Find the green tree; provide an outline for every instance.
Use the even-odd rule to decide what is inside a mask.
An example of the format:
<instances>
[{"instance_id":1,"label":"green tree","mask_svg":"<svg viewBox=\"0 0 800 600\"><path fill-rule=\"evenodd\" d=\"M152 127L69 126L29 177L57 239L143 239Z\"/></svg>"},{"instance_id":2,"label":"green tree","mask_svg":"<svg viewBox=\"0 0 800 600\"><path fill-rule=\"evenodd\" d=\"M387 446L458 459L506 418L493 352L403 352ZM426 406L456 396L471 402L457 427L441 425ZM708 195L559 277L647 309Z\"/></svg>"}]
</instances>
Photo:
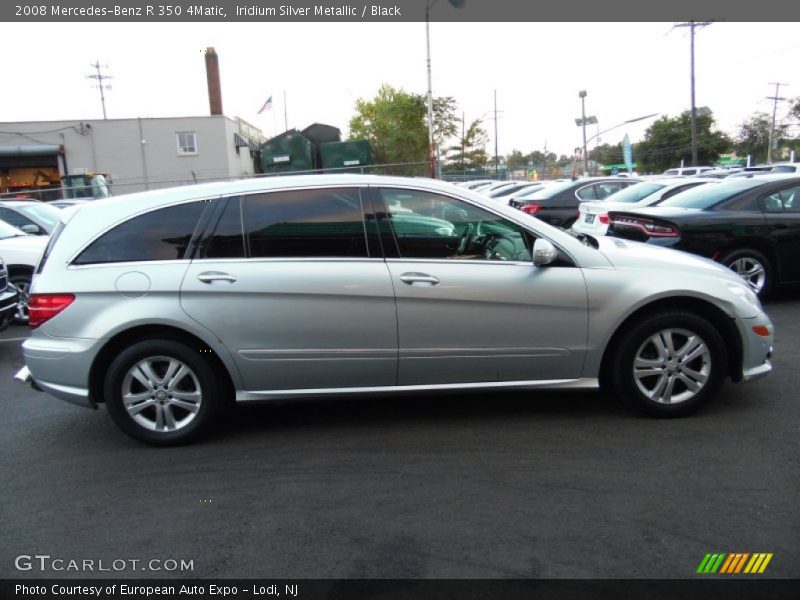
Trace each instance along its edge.
<instances>
[{"instance_id":1,"label":"green tree","mask_svg":"<svg viewBox=\"0 0 800 600\"><path fill-rule=\"evenodd\" d=\"M640 172L658 172L679 165L682 159L687 165L691 164L692 156L691 133L691 116L689 110L674 118L663 117L654 122L646 131L644 140L633 148L634 161L638 163ZM718 159L720 155L731 150L733 142L724 132L716 130L713 114L697 114L697 144L699 164L711 164Z\"/></svg>"},{"instance_id":2,"label":"green tree","mask_svg":"<svg viewBox=\"0 0 800 600\"><path fill-rule=\"evenodd\" d=\"M371 101L360 99L356 101L356 113L351 119L349 125L349 139L367 139L370 143L375 164L412 163L423 163L428 161L427 99L425 95L409 93L384 83ZM449 97L434 99L433 107L434 115L434 141L441 145L449 138L456 134L458 121L455 115L455 100ZM427 167L419 165L411 171L415 174L427 174Z\"/></svg>"},{"instance_id":3,"label":"green tree","mask_svg":"<svg viewBox=\"0 0 800 600\"><path fill-rule=\"evenodd\" d=\"M789 118L800 120L800 97L796 97L793 102L789 112Z\"/></svg>"},{"instance_id":4,"label":"green tree","mask_svg":"<svg viewBox=\"0 0 800 600\"><path fill-rule=\"evenodd\" d=\"M485 147L489 136L483 127L481 119L476 119L466 129L463 136L453 145L446 149L445 158L448 165L452 170L461 171L485 168L488 158Z\"/></svg>"},{"instance_id":5,"label":"green tree","mask_svg":"<svg viewBox=\"0 0 800 600\"><path fill-rule=\"evenodd\" d=\"M624 159L621 142L615 145L601 144L596 148L589 150L589 159L594 161L602 165L621 164Z\"/></svg>"},{"instance_id":6,"label":"green tree","mask_svg":"<svg viewBox=\"0 0 800 600\"><path fill-rule=\"evenodd\" d=\"M504 158L508 169L510 171L526 168L530 165L530 154L524 156L521 151L515 149Z\"/></svg>"},{"instance_id":7,"label":"green tree","mask_svg":"<svg viewBox=\"0 0 800 600\"><path fill-rule=\"evenodd\" d=\"M765 113L760 112L754 114L740 125L736 138L734 149L739 156L744 157L750 154L754 164L766 162L767 151L772 123L771 116ZM788 127L784 124L777 122L775 128L774 137L776 141L783 139L786 135Z\"/></svg>"}]
</instances>

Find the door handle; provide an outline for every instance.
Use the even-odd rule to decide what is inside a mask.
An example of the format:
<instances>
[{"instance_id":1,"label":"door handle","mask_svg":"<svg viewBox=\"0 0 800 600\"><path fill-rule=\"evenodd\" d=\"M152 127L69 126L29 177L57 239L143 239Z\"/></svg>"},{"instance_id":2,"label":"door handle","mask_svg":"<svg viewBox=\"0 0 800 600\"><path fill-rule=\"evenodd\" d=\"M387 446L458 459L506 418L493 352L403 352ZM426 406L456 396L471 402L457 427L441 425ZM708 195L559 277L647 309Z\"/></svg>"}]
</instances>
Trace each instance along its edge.
<instances>
[{"instance_id":1,"label":"door handle","mask_svg":"<svg viewBox=\"0 0 800 600\"><path fill-rule=\"evenodd\" d=\"M420 284L424 284L430 286L436 285L440 282L438 278L429 274L412 272L400 274L400 280L404 283L409 285Z\"/></svg>"},{"instance_id":2,"label":"door handle","mask_svg":"<svg viewBox=\"0 0 800 600\"><path fill-rule=\"evenodd\" d=\"M215 272L204 272L197 275L197 279L204 283L208 284L217 281L226 281L232 283L237 281L236 277L226 273L220 272Z\"/></svg>"}]
</instances>

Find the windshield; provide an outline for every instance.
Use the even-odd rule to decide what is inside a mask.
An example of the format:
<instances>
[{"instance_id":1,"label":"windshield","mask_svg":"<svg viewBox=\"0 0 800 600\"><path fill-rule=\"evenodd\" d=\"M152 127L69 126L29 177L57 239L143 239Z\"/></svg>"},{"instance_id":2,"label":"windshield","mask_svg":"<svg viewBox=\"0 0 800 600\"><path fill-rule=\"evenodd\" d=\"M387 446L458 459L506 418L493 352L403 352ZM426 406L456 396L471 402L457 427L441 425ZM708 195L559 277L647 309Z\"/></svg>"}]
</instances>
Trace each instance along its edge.
<instances>
[{"instance_id":1,"label":"windshield","mask_svg":"<svg viewBox=\"0 0 800 600\"><path fill-rule=\"evenodd\" d=\"M0 239L3 239L18 236L26 236L27 234L19 229L3 221L0 221Z\"/></svg>"},{"instance_id":2,"label":"windshield","mask_svg":"<svg viewBox=\"0 0 800 600\"><path fill-rule=\"evenodd\" d=\"M37 222L44 224L49 231L58 223L60 213L58 209L46 204L25 204L17 207L17 210Z\"/></svg>"},{"instance_id":3,"label":"windshield","mask_svg":"<svg viewBox=\"0 0 800 600\"><path fill-rule=\"evenodd\" d=\"M659 206L666 206L686 208L697 208L702 209L709 208L729 199L751 188L763 184L764 180L744 179L728 180L718 185L702 185L683 192L662 202Z\"/></svg>"},{"instance_id":4,"label":"windshield","mask_svg":"<svg viewBox=\"0 0 800 600\"><path fill-rule=\"evenodd\" d=\"M639 201L659 190L665 188L666 184L650 183L639 183L620 191L613 195L613 202L630 203L634 203Z\"/></svg>"}]
</instances>

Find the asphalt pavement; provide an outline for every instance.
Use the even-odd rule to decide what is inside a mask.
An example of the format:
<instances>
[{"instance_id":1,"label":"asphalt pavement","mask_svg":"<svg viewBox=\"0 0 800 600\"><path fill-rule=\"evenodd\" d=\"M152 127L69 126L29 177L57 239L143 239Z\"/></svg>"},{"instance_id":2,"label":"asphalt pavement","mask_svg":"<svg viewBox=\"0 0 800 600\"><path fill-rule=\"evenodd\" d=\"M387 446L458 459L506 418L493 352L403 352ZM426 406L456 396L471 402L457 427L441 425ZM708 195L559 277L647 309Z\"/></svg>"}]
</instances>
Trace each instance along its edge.
<instances>
[{"instance_id":1,"label":"asphalt pavement","mask_svg":"<svg viewBox=\"0 0 800 600\"><path fill-rule=\"evenodd\" d=\"M19 343L28 330L16 326L0 335L0 577L67 577L452 578L692 578L706 552L766 552L775 554L763 577L800 577L800 397L800 292L792 292L767 303L777 331L773 375L748 385L726 384L720 397L697 416L676 420L655 420L633 414L613 400L594 393L508 393L266 405L238 410L213 438L188 447L153 449L127 438L113 424L104 409L89 411L34 391L11 380L22 361ZM108 568L125 564L120 571L17 570L14 559L21 555L49 555L52 559L101 561ZM192 571L164 571L170 560L191 561Z\"/></svg>"}]
</instances>

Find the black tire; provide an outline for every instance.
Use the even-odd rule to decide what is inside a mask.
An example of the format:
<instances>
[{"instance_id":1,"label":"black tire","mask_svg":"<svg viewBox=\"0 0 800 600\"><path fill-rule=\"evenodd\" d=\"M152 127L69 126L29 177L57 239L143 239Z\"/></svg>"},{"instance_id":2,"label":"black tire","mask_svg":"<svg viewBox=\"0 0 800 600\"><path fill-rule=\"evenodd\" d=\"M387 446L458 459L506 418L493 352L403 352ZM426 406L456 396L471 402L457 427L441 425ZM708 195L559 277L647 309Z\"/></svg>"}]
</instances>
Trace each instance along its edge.
<instances>
[{"instance_id":1,"label":"black tire","mask_svg":"<svg viewBox=\"0 0 800 600\"><path fill-rule=\"evenodd\" d=\"M26 324L29 322L28 305L28 300L32 279L32 273L18 272L9 277L9 282L15 285L19 291L19 303L13 318L14 323L21 324Z\"/></svg>"},{"instance_id":2,"label":"black tire","mask_svg":"<svg viewBox=\"0 0 800 600\"><path fill-rule=\"evenodd\" d=\"M121 351L112 361L106 372L104 383L104 398L111 418L126 434L139 441L156 446L168 446L184 444L196 440L215 426L221 417L224 407L223 389L212 364L196 349L174 340L166 339L152 339L138 342ZM136 364L147 363L156 380L163 377L158 385L148 388L132 373ZM168 382L169 361L183 364L187 369L182 377L175 377ZM138 402L129 404L131 411L138 411L135 416L126 407L123 397L124 390L138 397L145 396ZM194 404L185 397L195 396L199 392L198 408L194 412L181 407ZM171 415L173 427L170 431L167 413ZM172 382L176 386L171 391L167 384ZM138 370L137 374L141 376L146 371ZM155 425L155 429L149 428L149 424ZM163 429L159 429L159 419Z\"/></svg>"},{"instance_id":3,"label":"black tire","mask_svg":"<svg viewBox=\"0 0 800 600\"><path fill-rule=\"evenodd\" d=\"M724 340L715 327L708 320L694 313L681 311L672 311L646 317L625 331L612 351L616 350L611 365L611 375L615 392L620 399L628 405L649 415L657 417L678 417L688 415L698 410L717 394L727 375L728 359ZM675 352L668 352L664 336L669 336ZM662 341L663 355L652 340L657 337ZM685 363L680 360L680 351L685 348L688 355ZM689 379L700 387L694 391L686 383ZM634 374L637 357L641 360L638 375ZM701 354L693 359L692 347ZM697 345L697 339L703 344L707 352ZM690 338L688 334L695 336L694 342L689 344ZM662 363L662 356L670 357L663 360L663 366L655 366ZM644 391L654 392L650 398Z\"/></svg>"},{"instance_id":4,"label":"black tire","mask_svg":"<svg viewBox=\"0 0 800 600\"><path fill-rule=\"evenodd\" d=\"M733 270L742 276L754 292L761 298L765 298L772 288L774 281L774 269L772 264L766 256L757 250L749 249L740 249L728 253L719 260L723 265ZM744 267L751 265L760 265L764 275L763 282L759 287L755 282L758 278L752 274L749 278L742 271Z\"/></svg>"}]
</instances>

